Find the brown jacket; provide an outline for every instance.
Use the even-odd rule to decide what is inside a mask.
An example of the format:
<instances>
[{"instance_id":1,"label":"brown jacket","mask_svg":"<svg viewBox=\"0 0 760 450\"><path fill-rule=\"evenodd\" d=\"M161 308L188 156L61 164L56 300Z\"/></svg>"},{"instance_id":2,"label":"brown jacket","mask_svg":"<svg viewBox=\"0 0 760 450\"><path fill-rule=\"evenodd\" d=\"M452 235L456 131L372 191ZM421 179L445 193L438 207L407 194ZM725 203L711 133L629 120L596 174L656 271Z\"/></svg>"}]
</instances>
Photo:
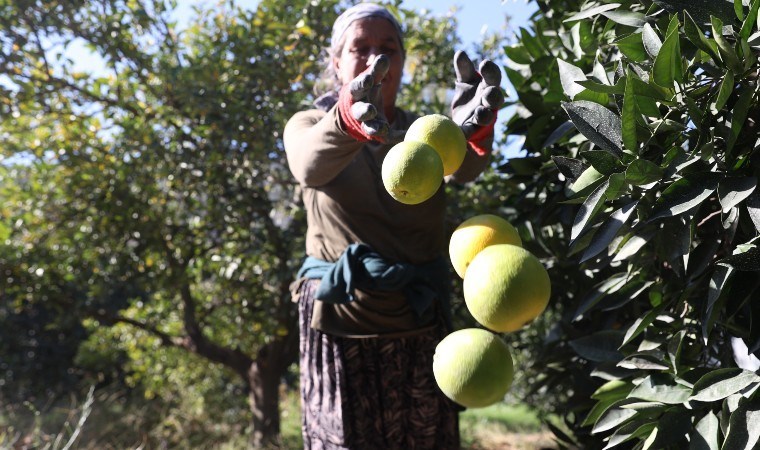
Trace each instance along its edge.
<instances>
[{"instance_id":1,"label":"brown jacket","mask_svg":"<svg viewBox=\"0 0 760 450\"><path fill-rule=\"evenodd\" d=\"M383 159L391 145L359 142L346 133L335 107L329 111L310 110L297 113L287 123L284 132L284 143L290 170L302 188L304 205L307 212L306 254L333 263L350 244L360 242L368 245L390 262L425 263L447 253L446 231L444 227L445 191L443 187L430 199L418 205L405 205L392 198L384 188L380 174ZM313 327L332 334L351 337L394 336L417 332L433 324L417 324L414 314L400 292L360 292L356 301L340 305L316 302L312 323ZM474 152L469 151L461 170L452 176L457 181L468 181L478 175L488 162L488 157L477 157ZM406 130L417 116L397 109L393 129Z\"/></svg>"}]
</instances>

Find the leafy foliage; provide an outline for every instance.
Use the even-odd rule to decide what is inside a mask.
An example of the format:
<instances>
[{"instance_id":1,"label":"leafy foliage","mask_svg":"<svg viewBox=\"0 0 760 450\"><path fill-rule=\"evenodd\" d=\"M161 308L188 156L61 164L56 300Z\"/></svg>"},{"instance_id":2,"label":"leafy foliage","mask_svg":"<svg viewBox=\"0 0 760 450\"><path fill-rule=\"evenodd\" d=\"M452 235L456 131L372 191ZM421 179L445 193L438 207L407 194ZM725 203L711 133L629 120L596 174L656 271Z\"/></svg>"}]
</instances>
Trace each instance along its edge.
<instances>
[{"instance_id":1,"label":"leafy foliage","mask_svg":"<svg viewBox=\"0 0 760 450\"><path fill-rule=\"evenodd\" d=\"M278 389L297 353L296 309L288 288L303 257L304 218L298 188L287 168L280 135L286 121L295 112L309 106L331 24L347 1L260 1L254 11L242 10L232 0L195 9L189 25L179 27L173 15L176 3L157 0L0 1L0 191L4 202L0 210L0 347L1 395L13 402L33 401L39 409L72 387L117 383L183 410L183 415L202 425L204 417L217 416L234 423L248 420L255 444L276 438ZM454 17L438 18L406 9L397 1L389 6L409 26L406 41L410 62L423 60L440 71L409 64L406 105L423 112L441 96L419 97L422 91L440 93L453 84ZM93 62L71 60L71 48L85 50Z\"/></svg>"},{"instance_id":2,"label":"leafy foliage","mask_svg":"<svg viewBox=\"0 0 760 450\"><path fill-rule=\"evenodd\" d=\"M760 351L757 264L758 208L758 43L758 2L599 1L539 0L540 10L516 43L503 49L510 61L505 68L519 99L506 132L524 135L526 156L510 160L504 168L510 193L517 182L522 191L506 201L516 211L514 220L531 233L534 244L551 267L555 307L563 317L546 340L541 357L534 364L538 387L555 396L555 411L562 412L572 435L557 434L563 440L589 448L754 448L760 435L759 422L753 422L759 404L757 365L742 362L740 344L746 345L743 361Z\"/></svg>"}]
</instances>

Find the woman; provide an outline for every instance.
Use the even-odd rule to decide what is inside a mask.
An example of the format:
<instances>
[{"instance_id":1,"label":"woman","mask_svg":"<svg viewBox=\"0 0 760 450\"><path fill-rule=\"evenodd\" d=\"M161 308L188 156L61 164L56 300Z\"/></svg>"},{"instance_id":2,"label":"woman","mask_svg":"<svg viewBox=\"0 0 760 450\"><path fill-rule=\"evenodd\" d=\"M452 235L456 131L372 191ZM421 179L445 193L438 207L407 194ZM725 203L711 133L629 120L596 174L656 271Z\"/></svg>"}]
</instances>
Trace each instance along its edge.
<instances>
[{"instance_id":1,"label":"woman","mask_svg":"<svg viewBox=\"0 0 760 450\"><path fill-rule=\"evenodd\" d=\"M306 260L294 285L294 299L299 305L300 326L302 426L305 449L459 449L458 406L441 394L432 375L432 359L436 345L450 330L447 294L449 267L442 251L446 248L444 188L424 203L412 206L399 203L385 191L379 172L385 155L417 116L395 107L405 56L401 26L385 8L364 2L345 11L334 23L327 72L334 75L337 89L315 101L317 109L296 113L285 126L284 141L290 170L303 188L303 200L307 213ZM456 54L457 89L452 113L472 143L461 169L447 181L467 182L477 176L488 162L495 112L503 101L499 70L493 63L481 64L482 78L464 53Z\"/></svg>"}]
</instances>

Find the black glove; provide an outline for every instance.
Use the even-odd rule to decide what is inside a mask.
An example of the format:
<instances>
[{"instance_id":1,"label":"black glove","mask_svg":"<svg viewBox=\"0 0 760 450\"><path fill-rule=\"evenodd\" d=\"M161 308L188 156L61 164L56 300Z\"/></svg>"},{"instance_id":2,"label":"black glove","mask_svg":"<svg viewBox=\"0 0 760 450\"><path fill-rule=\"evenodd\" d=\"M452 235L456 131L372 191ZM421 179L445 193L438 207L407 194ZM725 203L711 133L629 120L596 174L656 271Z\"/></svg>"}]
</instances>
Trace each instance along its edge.
<instances>
[{"instance_id":1,"label":"black glove","mask_svg":"<svg viewBox=\"0 0 760 450\"><path fill-rule=\"evenodd\" d=\"M386 55L379 55L370 61L367 69L341 89L338 104L339 112L349 134L358 139L364 141L373 140L383 142L394 140L400 141L403 137L403 132L391 132L389 123L385 116L382 102L381 81L388 72L390 61Z\"/></svg>"},{"instance_id":2,"label":"black glove","mask_svg":"<svg viewBox=\"0 0 760 450\"><path fill-rule=\"evenodd\" d=\"M501 79L501 72L498 66L490 60L482 61L478 70L464 51L457 51L454 58L454 66L456 75L455 92L452 102L452 118L462 129L470 144L476 152L482 155L489 151L482 144L492 139L494 126L498 111L504 102L504 95L500 87Z\"/></svg>"}]
</instances>

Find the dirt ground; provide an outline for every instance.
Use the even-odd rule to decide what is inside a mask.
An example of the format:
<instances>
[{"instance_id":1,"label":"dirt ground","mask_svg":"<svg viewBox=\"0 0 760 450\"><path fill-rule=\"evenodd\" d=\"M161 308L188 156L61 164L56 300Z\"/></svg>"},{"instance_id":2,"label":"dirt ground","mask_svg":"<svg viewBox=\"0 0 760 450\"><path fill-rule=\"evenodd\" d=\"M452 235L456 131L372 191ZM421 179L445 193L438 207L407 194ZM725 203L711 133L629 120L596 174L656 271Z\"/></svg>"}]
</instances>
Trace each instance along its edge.
<instances>
[{"instance_id":1,"label":"dirt ground","mask_svg":"<svg viewBox=\"0 0 760 450\"><path fill-rule=\"evenodd\" d=\"M475 445L467 447L463 447L464 450L555 450L558 448L553 439L553 435L549 432L524 434L525 433L492 433L488 432L479 434L478 439L479 443Z\"/></svg>"}]
</instances>

